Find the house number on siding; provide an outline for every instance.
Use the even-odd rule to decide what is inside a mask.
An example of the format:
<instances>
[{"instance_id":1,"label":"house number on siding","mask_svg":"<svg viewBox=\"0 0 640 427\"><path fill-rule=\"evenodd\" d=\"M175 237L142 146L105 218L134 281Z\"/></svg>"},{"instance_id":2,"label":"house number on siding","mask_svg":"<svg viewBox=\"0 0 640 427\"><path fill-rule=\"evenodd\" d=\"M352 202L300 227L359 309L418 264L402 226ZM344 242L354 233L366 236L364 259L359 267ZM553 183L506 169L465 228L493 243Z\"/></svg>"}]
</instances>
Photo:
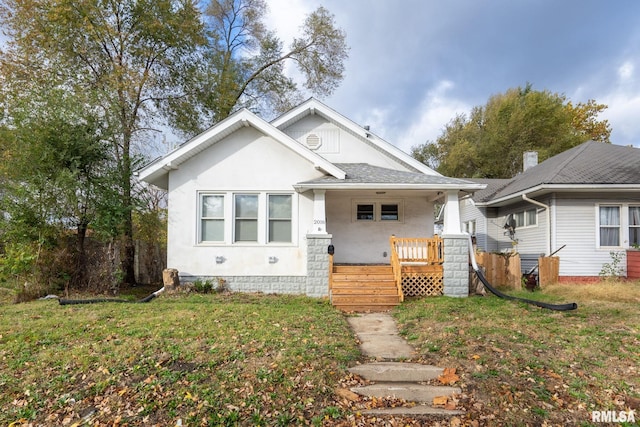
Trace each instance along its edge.
<instances>
[{"instance_id":1,"label":"house number on siding","mask_svg":"<svg viewBox=\"0 0 640 427\"><path fill-rule=\"evenodd\" d=\"M324 224L327 222L324 220L313 220L313 223L316 224Z\"/></svg>"}]
</instances>

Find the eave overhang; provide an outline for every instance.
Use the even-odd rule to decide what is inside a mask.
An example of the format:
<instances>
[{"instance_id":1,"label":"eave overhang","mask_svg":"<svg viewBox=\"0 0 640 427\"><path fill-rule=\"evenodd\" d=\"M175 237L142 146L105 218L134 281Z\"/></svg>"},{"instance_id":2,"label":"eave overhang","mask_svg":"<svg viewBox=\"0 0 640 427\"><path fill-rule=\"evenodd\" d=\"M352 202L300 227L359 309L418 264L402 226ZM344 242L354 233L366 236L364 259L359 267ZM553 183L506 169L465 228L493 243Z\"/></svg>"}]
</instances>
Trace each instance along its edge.
<instances>
[{"instance_id":1,"label":"eave overhang","mask_svg":"<svg viewBox=\"0 0 640 427\"><path fill-rule=\"evenodd\" d=\"M544 184L484 202L474 202L477 207L500 207L522 201L522 196L525 195L528 197L536 197L555 192L594 192L598 191L607 192L631 192L640 193L640 184L549 184Z\"/></svg>"}]
</instances>

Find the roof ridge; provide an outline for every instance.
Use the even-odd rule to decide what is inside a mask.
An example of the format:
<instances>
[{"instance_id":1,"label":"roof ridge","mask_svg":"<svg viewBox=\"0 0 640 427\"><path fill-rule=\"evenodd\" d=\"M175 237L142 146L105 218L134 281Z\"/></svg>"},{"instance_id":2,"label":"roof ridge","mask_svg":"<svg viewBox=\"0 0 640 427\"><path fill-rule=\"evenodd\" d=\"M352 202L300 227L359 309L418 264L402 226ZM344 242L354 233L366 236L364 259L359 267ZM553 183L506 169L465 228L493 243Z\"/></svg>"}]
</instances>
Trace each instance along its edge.
<instances>
[{"instance_id":1,"label":"roof ridge","mask_svg":"<svg viewBox=\"0 0 640 427\"><path fill-rule=\"evenodd\" d=\"M548 175L549 181L553 181L553 177L554 178L558 177L560 173L564 170L567 165L575 160L579 155L585 151L591 140L589 140L570 149L564 152L566 153L575 149L575 152L571 154L568 158L559 164L553 174ZM554 158L552 156L550 159Z\"/></svg>"}]
</instances>

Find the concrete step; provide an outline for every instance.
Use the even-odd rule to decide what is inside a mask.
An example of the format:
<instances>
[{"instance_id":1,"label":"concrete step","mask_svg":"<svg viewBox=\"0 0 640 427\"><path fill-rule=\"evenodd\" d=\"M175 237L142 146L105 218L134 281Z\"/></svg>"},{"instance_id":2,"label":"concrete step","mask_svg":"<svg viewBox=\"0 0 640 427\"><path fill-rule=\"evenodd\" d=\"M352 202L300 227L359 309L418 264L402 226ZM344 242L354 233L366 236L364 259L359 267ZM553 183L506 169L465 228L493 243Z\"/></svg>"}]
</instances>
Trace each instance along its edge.
<instances>
[{"instance_id":1,"label":"concrete step","mask_svg":"<svg viewBox=\"0 0 640 427\"><path fill-rule=\"evenodd\" d=\"M436 415L447 417L464 414L464 411L456 410L450 410L424 405L414 405L416 406L406 407L380 408L361 411L363 414L378 415L400 416L401 417Z\"/></svg>"},{"instance_id":2,"label":"concrete step","mask_svg":"<svg viewBox=\"0 0 640 427\"><path fill-rule=\"evenodd\" d=\"M424 404L428 406L432 405L434 397L447 396L461 393L461 389L457 387L424 385L413 383L387 382L382 382L365 386L350 388L353 392L363 396L374 397L378 398L391 397Z\"/></svg>"},{"instance_id":3,"label":"concrete step","mask_svg":"<svg viewBox=\"0 0 640 427\"><path fill-rule=\"evenodd\" d=\"M434 379L443 374L444 369L434 366L415 363L389 362L377 362L359 365L349 368L349 371L367 380L377 382L426 382Z\"/></svg>"}]
</instances>

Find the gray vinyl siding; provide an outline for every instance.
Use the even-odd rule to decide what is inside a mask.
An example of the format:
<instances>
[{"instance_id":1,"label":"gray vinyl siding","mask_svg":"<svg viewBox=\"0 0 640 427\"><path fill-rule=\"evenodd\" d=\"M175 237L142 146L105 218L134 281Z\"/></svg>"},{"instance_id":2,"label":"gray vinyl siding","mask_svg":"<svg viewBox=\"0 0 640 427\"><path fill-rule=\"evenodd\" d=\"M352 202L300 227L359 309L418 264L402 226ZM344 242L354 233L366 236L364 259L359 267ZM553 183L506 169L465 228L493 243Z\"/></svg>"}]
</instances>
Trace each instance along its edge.
<instances>
[{"instance_id":1,"label":"gray vinyl siding","mask_svg":"<svg viewBox=\"0 0 640 427\"><path fill-rule=\"evenodd\" d=\"M566 246L557 254L560 258L560 276L598 276L604 265L612 262L611 251L624 253L623 248L615 249L608 248L604 249L597 247L598 222L596 206L600 204L627 204L635 202L619 194L604 194L598 199L577 193L558 195L555 201L556 206L555 247ZM626 275L626 254L623 254L621 263L622 273Z\"/></svg>"},{"instance_id":2,"label":"gray vinyl siding","mask_svg":"<svg viewBox=\"0 0 640 427\"><path fill-rule=\"evenodd\" d=\"M479 208L472 203L470 199L465 199L460 201L460 211L461 227L465 222L475 220L476 222L476 229L475 234L477 247L485 251L487 246L487 220L484 212L486 208Z\"/></svg>"},{"instance_id":3,"label":"gray vinyl siding","mask_svg":"<svg viewBox=\"0 0 640 427\"><path fill-rule=\"evenodd\" d=\"M640 204L640 199L623 193L597 193L597 195L581 193L557 193L535 199L550 207L551 233L550 232L551 253L566 245L555 255L560 258L560 276L578 276L597 277L605 264L610 264L612 260L611 251L621 254L620 266L622 275L626 275L626 254L624 248L597 248L598 219L596 207L600 204L619 204L623 207ZM504 207L496 208L478 207L474 205L461 203L461 218L463 222L472 219L476 219L478 248L490 252L502 252L514 249L520 253L523 274L537 265L539 256L549 256L547 238L549 231L545 209L530 203L523 201ZM533 208L537 210L537 226L516 228L517 245L513 245L503 226L509 214ZM628 230L622 223L622 237L623 246L627 246Z\"/></svg>"},{"instance_id":4,"label":"gray vinyl siding","mask_svg":"<svg viewBox=\"0 0 640 427\"><path fill-rule=\"evenodd\" d=\"M504 224L509 214L513 214L527 210L535 209L537 214L537 223L534 225L516 228L515 233L516 242L515 246L503 228L499 246L501 251L515 250L520 254L522 271L523 273L531 270L537 265L539 257L547 253L547 241L548 225L546 221L546 214L544 208L525 202L521 202L500 210L499 224ZM547 200L539 200L546 204Z\"/></svg>"}]
</instances>

